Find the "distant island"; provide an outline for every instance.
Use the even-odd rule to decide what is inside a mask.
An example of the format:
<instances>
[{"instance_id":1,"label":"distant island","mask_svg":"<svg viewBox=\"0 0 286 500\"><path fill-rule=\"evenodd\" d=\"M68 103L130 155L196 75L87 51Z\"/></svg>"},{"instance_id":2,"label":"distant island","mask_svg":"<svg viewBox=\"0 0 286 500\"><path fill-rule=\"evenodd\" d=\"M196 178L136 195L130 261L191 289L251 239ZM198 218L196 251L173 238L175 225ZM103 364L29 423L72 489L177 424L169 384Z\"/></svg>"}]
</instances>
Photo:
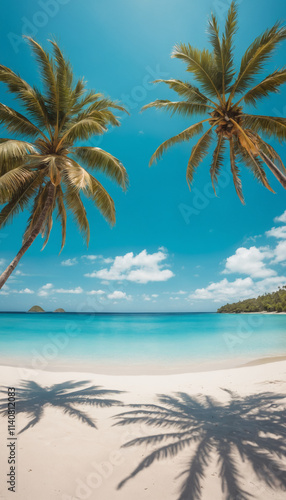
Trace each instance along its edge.
<instances>
[{"instance_id":1,"label":"distant island","mask_svg":"<svg viewBox=\"0 0 286 500\"><path fill-rule=\"evenodd\" d=\"M263 295L256 298L249 299L241 301L231 304L227 304L223 306L216 311L219 313L240 313L263 312L278 312L276 313L286 312L286 286L284 286L275 292Z\"/></svg>"},{"instance_id":2,"label":"distant island","mask_svg":"<svg viewBox=\"0 0 286 500\"><path fill-rule=\"evenodd\" d=\"M31 313L42 313L46 312L43 308L37 305L31 307L28 312ZM65 310L63 308L59 308L55 310L54 313L65 313Z\"/></svg>"},{"instance_id":3,"label":"distant island","mask_svg":"<svg viewBox=\"0 0 286 500\"><path fill-rule=\"evenodd\" d=\"M29 312L34 313L41 313L45 312L40 306L36 305L32 307L31 307L28 312L31 313Z\"/></svg>"}]
</instances>

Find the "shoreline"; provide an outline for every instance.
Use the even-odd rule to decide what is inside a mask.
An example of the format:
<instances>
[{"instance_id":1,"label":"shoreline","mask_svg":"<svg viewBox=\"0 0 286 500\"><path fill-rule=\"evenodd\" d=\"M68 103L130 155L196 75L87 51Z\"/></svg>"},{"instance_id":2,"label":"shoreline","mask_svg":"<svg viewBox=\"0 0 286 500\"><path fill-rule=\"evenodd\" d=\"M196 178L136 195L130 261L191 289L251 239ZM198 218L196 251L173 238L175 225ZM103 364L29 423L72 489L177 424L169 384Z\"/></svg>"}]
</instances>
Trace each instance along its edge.
<instances>
[{"instance_id":1,"label":"shoreline","mask_svg":"<svg viewBox=\"0 0 286 500\"><path fill-rule=\"evenodd\" d=\"M180 363L144 363L133 365L105 362L101 363L79 360L60 360L57 362L47 362L43 364L30 363L24 358L17 359L13 358L0 359L0 367L11 367L15 369L60 373L74 372L79 374L88 372L89 373L110 376L130 376L134 377L139 376L165 376L214 372L224 370L240 369L240 368L263 365L282 361L286 361L286 353L281 355L275 354L257 358L247 357L240 357L216 360L198 360L194 362L189 362L183 361Z\"/></svg>"}]
</instances>

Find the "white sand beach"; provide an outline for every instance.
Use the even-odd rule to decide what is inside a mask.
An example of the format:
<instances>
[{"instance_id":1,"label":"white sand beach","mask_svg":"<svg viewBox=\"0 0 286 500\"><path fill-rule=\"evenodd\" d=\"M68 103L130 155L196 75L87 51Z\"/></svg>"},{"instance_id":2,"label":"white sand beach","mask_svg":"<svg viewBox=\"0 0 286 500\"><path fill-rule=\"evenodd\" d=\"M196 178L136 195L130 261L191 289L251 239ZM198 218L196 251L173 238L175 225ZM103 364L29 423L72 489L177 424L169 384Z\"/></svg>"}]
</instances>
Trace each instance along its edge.
<instances>
[{"instance_id":1,"label":"white sand beach","mask_svg":"<svg viewBox=\"0 0 286 500\"><path fill-rule=\"evenodd\" d=\"M94 385L111 390L126 392L109 396L121 401L125 406L102 408L85 405L74 405L96 422L97 429L64 411L65 400L57 407L52 404L44 407L44 411L35 425L17 436L16 493L12 497L20 500L83 500L88 499L113 500L170 500L200 498L191 495L195 484L188 485L189 496L182 496L182 487L185 477L180 475L190 467L191 460L203 439L204 431L193 431L198 438L190 442L175 456L161 457L129 480L121 489L117 489L118 484L133 472L142 459L158 448L166 444L165 440L141 446L120 447L125 443L136 438L175 431L173 427L161 427L139 423L116 427L114 416L120 413L135 410L128 405L141 404L159 404L157 394L172 396L176 393L186 393L201 403L195 411L197 419L205 423L204 427L224 444L226 456L215 445L215 439L203 458L207 465L202 467L200 480L196 486L202 500L220 500L226 497L221 488L221 475L230 488L234 488L231 476L235 477L240 492L245 491L252 495L252 499L281 500L286 498L285 486L279 485L279 477L285 484L286 462L275 455L275 443L279 443L279 430L271 436L264 432L263 424L267 414L267 426L273 417L277 425L286 404L286 360L232 369L175 375L133 376L96 375L91 373L37 371L5 366L0 368L1 386L15 386L19 410L21 397L18 387L24 381L33 381L43 388L70 381L88 381L88 385ZM268 462L271 455L273 467L267 473L257 461L255 473L249 460L242 461L234 442L243 443L246 455L250 452L248 446L260 453L266 453ZM7 416L0 416L1 442L0 471L8 473ZM18 432L34 418L37 412L32 400L38 390L34 388L25 409L31 413L17 413L16 422ZM0 488L0 497L4 499L12 498L2 472ZM227 448L229 444L233 473L222 467L227 465ZM261 480L268 475L277 475L271 487ZM193 467L201 467L199 458ZM42 401L46 397L43 390ZM230 391L236 392L231 397Z\"/></svg>"}]
</instances>

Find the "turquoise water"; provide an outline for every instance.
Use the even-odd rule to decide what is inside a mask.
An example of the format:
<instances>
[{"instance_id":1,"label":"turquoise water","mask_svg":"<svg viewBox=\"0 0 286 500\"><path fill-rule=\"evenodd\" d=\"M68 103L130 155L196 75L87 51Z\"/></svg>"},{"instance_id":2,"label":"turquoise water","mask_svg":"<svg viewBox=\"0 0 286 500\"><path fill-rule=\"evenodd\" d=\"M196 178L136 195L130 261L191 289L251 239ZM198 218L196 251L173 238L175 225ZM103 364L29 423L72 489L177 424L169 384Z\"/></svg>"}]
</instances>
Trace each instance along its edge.
<instances>
[{"instance_id":1,"label":"turquoise water","mask_svg":"<svg viewBox=\"0 0 286 500\"><path fill-rule=\"evenodd\" d=\"M17 362L24 359L26 366L47 369L54 366L71 366L78 361L87 366L108 364L112 366L176 366L178 371L180 366L191 366L203 362L227 361L236 358L253 359L275 355L286 355L286 315L223 315L208 313L180 314L47 314L15 314L5 313L0 315L0 363Z\"/></svg>"}]
</instances>

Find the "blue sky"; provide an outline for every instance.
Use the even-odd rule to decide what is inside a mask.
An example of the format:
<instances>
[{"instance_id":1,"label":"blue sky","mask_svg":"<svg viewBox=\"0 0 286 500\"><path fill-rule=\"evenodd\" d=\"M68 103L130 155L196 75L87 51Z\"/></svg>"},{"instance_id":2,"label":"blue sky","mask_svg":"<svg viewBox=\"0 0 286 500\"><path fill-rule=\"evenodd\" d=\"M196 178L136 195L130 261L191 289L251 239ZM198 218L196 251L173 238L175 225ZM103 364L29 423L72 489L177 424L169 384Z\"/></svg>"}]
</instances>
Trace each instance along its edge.
<instances>
[{"instance_id":1,"label":"blue sky","mask_svg":"<svg viewBox=\"0 0 286 500\"><path fill-rule=\"evenodd\" d=\"M22 33L32 35L45 46L47 38L55 36L64 52L71 60L76 76L84 76L89 86L123 102L132 115L123 119L121 127L113 129L102 138L90 140L90 145L100 146L122 160L130 177L130 189L125 193L102 176L97 176L114 198L117 211L117 224L112 230L92 205L86 203L91 229L90 247L86 248L71 220L68 225L67 244L59 257L60 230L55 223L49 245L41 252L42 241L39 237L24 257L19 268L0 295L0 310L26 310L34 304L42 305L47 311L61 306L67 310L104 311L211 311L226 302L273 290L286 281L285 215L285 192L272 175L268 176L276 195L259 186L245 168L241 173L246 205L242 205L236 195L229 173L229 163L226 159L217 199L211 191L209 173L210 155L201 165L196 174L193 189L189 191L185 178L186 167L192 146L191 142L172 148L157 165L147 168L150 157L160 143L188 126L187 120L151 110L139 113L143 105L158 98L177 98L163 85L150 85L155 78L188 78L183 63L169 57L176 42L188 42L200 48L207 46L206 28L208 16L212 10L222 22L229 4L228 0L177 0L147 0L135 2L130 0L51 0L18 2L14 0L6 4L3 14L0 33L1 63L10 67L31 83L38 83L37 69L27 46L21 39ZM236 63L255 36L285 16L285 4L283 0L268 1L264 0L240 0L239 5L239 31L236 41ZM5 227L0 234L0 269L4 269L19 249L27 217L26 212L14 219L13 225ZM261 103L255 113L286 116L286 86L280 93ZM285 64L285 45L277 51L269 66L269 72ZM0 102L16 106L2 85L0 91ZM285 146L273 142L281 156L285 159ZM1 129L1 137L7 137L7 133Z\"/></svg>"}]
</instances>

